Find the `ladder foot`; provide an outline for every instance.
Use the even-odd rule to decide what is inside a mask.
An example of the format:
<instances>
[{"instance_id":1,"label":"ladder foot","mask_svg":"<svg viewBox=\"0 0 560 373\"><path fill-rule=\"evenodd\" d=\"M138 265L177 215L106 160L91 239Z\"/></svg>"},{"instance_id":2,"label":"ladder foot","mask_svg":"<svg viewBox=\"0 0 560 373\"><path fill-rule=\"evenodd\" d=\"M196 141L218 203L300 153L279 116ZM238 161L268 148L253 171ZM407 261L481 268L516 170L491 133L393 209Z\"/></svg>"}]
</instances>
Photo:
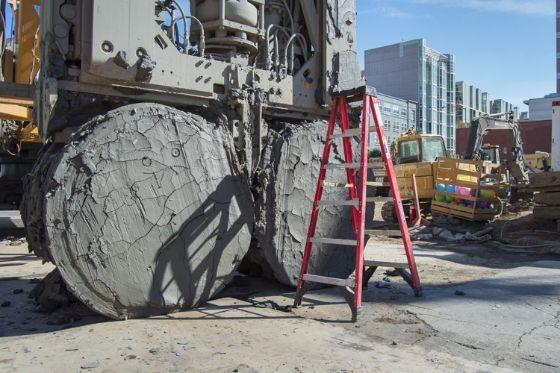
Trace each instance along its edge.
<instances>
[{"instance_id":1,"label":"ladder foot","mask_svg":"<svg viewBox=\"0 0 560 373\"><path fill-rule=\"evenodd\" d=\"M358 321L358 317L361 313L362 309L361 307L357 308L356 308L352 306L351 308L352 316L352 322L354 322L354 323Z\"/></svg>"},{"instance_id":2,"label":"ladder foot","mask_svg":"<svg viewBox=\"0 0 560 373\"><path fill-rule=\"evenodd\" d=\"M418 298L423 296L423 292L421 287L419 288L414 289L414 296Z\"/></svg>"},{"instance_id":3,"label":"ladder foot","mask_svg":"<svg viewBox=\"0 0 560 373\"><path fill-rule=\"evenodd\" d=\"M297 307L301 306L303 299L304 294L309 290L309 285L306 283L305 283L300 287L298 287L294 300L293 308L297 308Z\"/></svg>"},{"instance_id":4,"label":"ladder foot","mask_svg":"<svg viewBox=\"0 0 560 373\"><path fill-rule=\"evenodd\" d=\"M302 302L303 296L303 291L299 290L296 293L293 305L293 308L296 308L300 306Z\"/></svg>"},{"instance_id":5,"label":"ladder foot","mask_svg":"<svg viewBox=\"0 0 560 373\"><path fill-rule=\"evenodd\" d=\"M361 307L357 308L354 306L355 298L355 290L349 287L346 287L342 289L343 293L343 295L349 306L352 314L352 322L356 322L358 317L361 312Z\"/></svg>"}]
</instances>

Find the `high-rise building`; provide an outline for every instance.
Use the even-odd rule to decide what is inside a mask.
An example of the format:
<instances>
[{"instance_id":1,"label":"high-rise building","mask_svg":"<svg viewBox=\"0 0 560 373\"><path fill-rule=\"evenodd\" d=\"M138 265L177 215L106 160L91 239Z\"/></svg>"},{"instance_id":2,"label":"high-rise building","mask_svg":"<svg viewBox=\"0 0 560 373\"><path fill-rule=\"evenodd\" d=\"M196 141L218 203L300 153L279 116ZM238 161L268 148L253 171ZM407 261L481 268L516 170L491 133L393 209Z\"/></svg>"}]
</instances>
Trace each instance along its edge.
<instances>
[{"instance_id":1,"label":"high-rise building","mask_svg":"<svg viewBox=\"0 0 560 373\"><path fill-rule=\"evenodd\" d=\"M513 112L514 119L518 120L519 116L519 112L518 107L514 106L513 104L502 99L491 100L490 110L490 114L497 114L508 113Z\"/></svg>"},{"instance_id":2,"label":"high-rise building","mask_svg":"<svg viewBox=\"0 0 560 373\"><path fill-rule=\"evenodd\" d=\"M459 127L470 125L474 118L490 113L490 102L488 93L475 86L469 84L463 81L456 82L456 122Z\"/></svg>"},{"instance_id":3,"label":"high-rise building","mask_svg":"<svg viewBox=\"0 0 560 373\"><path fill-rule=\"evenodd\" d=\"M513 112L514 119L518 120L520 110L511 103L502 99L491 100L488 92L484 92L479 88L462 81L456 83L456 102L457 118L456 122L458 127L467 127L476 118L486 114L500 114Z\"/></svg>"},{"instance_id":4,"label":"high-rise building","mask_svg":"<svg viewBox=\"0 0 560 373\"><path fill-rule=\"evenodd\" d=\"M446 140L447 147L452 154L455 149L455 129L456 125L455 108L455 59L453 55L440 53L428 47L423 39L409 41L367 50L365 54L365 66L364 75L367 83L385 94L406 100L418 102L417 125L417 130L422 133L442 135Z\"/></svg>"}]
</instances>

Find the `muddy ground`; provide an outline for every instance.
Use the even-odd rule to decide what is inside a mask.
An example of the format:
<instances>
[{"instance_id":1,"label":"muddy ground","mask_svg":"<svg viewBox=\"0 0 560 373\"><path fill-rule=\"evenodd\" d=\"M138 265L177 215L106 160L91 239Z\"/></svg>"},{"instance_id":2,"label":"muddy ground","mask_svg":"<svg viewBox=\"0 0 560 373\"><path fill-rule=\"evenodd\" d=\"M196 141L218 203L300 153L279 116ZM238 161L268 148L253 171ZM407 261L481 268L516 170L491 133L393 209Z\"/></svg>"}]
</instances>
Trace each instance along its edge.
<instances>
[{"instance_id":1,"label":"muddy ground","mask_svg":"<svg viewBox=\"0 0 560 373\"><path fill-rule=\"evenodd\" d=\"M336 288L308 292L301 308L289 310L293 297L293 290L261 278L236 277L233 283L215 299L199 310L140 320L110 321L94 315L77 306L50 314L40 313L28 295L39 280L53 268L27 253L26 243L0 244L0 353L0 371L118 372L123 371L159 372L202 371L206 372L331 371L393 371L398 368L419 371L504 371L551 372L560 370L560 255L506 249L491 242L480 244L417 241L414 245L424 291L423 298L416 298L400 278L388 275L382 270L375 274L364 294L364 307L358 323L351 323L349 310ZM372 238L370 250L381 250L398 245L399 240L381 234Z\"/></svg>"}]
</instances>

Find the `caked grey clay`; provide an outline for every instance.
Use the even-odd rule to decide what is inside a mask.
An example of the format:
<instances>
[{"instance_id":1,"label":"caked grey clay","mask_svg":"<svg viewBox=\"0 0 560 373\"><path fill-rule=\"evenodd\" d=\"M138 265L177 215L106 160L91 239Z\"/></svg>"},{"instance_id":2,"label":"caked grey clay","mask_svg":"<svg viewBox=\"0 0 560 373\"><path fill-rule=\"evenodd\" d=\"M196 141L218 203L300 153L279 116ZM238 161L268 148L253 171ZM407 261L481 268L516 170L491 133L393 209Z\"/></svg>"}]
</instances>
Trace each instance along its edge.
<instances>
[{"instance_id":1,"label":"caked grey clay","mask_svg":"<svg viewBox=\"0 0 560 373\"><path fill-rule=\"evenodd\" d=\"M34 207L42 212L44 241L50 249L49 255L57 266L72 293L97 312L115 318L123 318L165 313L184 307L193 307L213 296L227 283L249 248L253 226L253 201L246 178L235 173L235 157L230 136L224 129L197 116L159 105L136 104L120 108L86 124L46 167L37 167L36 171L42 195L37 206L26 205L26 211ZM30 247L44 254L34 241Z\"/></svg>"}]
</instances>

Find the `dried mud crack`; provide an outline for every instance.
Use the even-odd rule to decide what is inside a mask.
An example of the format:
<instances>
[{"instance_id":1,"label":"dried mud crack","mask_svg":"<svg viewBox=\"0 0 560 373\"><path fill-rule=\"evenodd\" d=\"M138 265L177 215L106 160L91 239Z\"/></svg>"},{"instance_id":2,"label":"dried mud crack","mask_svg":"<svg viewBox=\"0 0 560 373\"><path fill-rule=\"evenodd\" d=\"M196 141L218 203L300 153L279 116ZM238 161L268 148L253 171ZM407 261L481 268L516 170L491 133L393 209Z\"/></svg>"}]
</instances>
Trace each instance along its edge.
<instances>
[{"instance_id":1,"label":"dried mud crack","mask_svg":"<svg viewBox=\"0 0 560 373\"><path fill-rule=\"evenodd\" d=\"M238 168L232 140L228 131L195 115L156 104L137 104L120 108L89 122L62 148L52 145L44 152L28 180L22 215L27 224L30 247L37 255L54 262L72 293L95 311L113 318L126 318L165 313L178 309L196 306L212 297L227 284L249 248L254 222L254 207L248 183Z\"/></svg>"}]
</instances>

